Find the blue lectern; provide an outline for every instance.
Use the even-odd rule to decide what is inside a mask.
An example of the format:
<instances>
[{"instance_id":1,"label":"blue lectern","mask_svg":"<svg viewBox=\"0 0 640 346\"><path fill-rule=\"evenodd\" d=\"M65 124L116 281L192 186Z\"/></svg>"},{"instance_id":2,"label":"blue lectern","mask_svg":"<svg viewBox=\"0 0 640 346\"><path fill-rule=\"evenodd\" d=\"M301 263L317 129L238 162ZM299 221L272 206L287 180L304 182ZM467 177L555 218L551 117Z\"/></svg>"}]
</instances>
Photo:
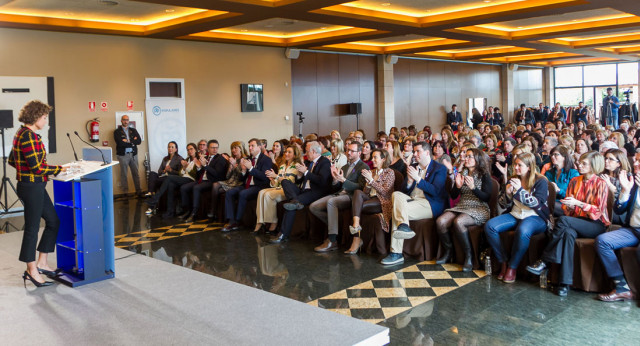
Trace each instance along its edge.
<instances>
[{"instance_id":1,"label":"blue lectern","mask_svg":"<svg viewBox=\"0 0 640 346\"><path fill-rule=\"evenodd\" d=\"M75 287L115 277L114 249L114 225L112 165L118 164L111 162L111 148L105 148L101 149L108 163L104 165L99 151L93 148L83 148L83 160L72 164L80 171L60 175L54 179L54 204L61 223L58 235L56 247L58 268L62 269L62 274L56 279L68 286Z\"/></svg>"}]
</instances>

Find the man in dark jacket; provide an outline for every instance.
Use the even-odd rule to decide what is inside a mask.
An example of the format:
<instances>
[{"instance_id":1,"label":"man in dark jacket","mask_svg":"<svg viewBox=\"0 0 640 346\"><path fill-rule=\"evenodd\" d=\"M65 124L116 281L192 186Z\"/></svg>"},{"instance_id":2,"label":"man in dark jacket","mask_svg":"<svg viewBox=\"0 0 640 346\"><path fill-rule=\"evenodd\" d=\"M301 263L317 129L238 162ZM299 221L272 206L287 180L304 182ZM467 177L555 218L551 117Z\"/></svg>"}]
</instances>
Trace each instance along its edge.
<instances>
[{"instance_id":1,"label":"man in dark jacket","mask_svg":"<svg viewBox=\"0 0 640 346\"><path fill-rule=\"evenodd\" d=\"M202 171L199 175L199 180L185 184L180 187L181 193L181 199L183 206L184 213L181 217L187 222L193 222L199 207L200 201L200 197L203 191L211 190L213 183L219 181L226 179L226 173L229 163L225 158L218 154L219 144L217 140L213 139L208 141L207 146L207 156L202 156L200 160L202 164L201 168ZM193 195L191 209L188 208L189 194L191 190Z\"/></svg>"},{"instance_id":2,"label":"man in dark jacket","mask_svg":"<svg viewBox=\"0 0 640 346\"><path fill-rule=\"evenodd\" d=\"M457 105L453 103L452 107L452 111L448 113L447 114L447 124L451 126L452 131L458 131L458 127L462 121L462 117L461 113L457 110Z\"/></svg>"},{"instance_id":3,"label":"man in dark jacket","mask_svg":"<svg viewBox=\"0 0 640 346\"><path fill-rule=\"evenodd\" d=\"M288 180L282 181L282 187L286 197L290 201L283 206L286 210L282 221L281 232L270 240L271 243L280 243L288 240L293 227L296 211L331 193L332 184L331 161L322 155L322 148L317 141L312 141L307 143L307 157L308 161L305 165L297 164L296 166L299 173L297 182L299 185Z\"/></svg>"},{"instance_id":4,"label":"man in dark jacket","mask_svg":"<svg viewBox=\"0 0 640 346\"><path fill-rule=\"evenodd\" d=\"M137 145L141 145L141 137L135 128L129 126L129 116L124 114L121 118L121 125L114 132L114 139L116 143L116 153L120 168L120 179L119 184L122 190L125 194L128 193L128 170L130 167L136 192L139 197L143 197L140 185L140 180L138 172Z\"/></svg>"},{"instance_id":5,"label":"man in dark jacket","mask_svg":"<svg viewBox=\"0 0 640 346\"><path fill-rule=\"evenodd\" d=\"M225 212L228 223L223 227L222 231L227 232L239 229L240 225L246 206L247 200L256 198L260 190L269 187L270 180L265 173L268 170L273 168L273 161L266 155L262 154L262 147L259 139L254 138L249 141L249 149L250 159L243 158L240 163L243 174L244 184L227 191L225 197ZM237 208L234 204L237 199Z\"/></svg>"}]
</instances>

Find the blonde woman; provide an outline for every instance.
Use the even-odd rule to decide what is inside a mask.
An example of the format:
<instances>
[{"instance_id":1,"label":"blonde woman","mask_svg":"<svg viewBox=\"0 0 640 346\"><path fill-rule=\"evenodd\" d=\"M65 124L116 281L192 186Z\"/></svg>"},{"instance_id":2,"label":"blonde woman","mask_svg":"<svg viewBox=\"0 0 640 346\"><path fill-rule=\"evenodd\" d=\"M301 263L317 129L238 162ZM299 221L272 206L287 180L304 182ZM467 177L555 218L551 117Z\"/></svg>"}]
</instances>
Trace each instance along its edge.
<instances>
[{"instance_id":1,"label":"blonde woman","mask_svg":"<svg viewBox=\"0 0 640 346\"><path fill-rule=\"evenodd\" d=\"M342 140L338 138L331 141L330 148L332 156L331 162L333 166L339 169L345 164L347 163L347 158L344 152L344 145Z\"/></svg>"},{"instance_id":2,"label":"blonde woman","mask_svg":"<svg viewBox=\"0 0 640 346\"><path fill-rule=\"evenodd\" d=\"M341 136L339 131L335 130L333 130L330 132L330 136L332 140L341 140Z\"/></svg>"},{"instance_id":3,"label":"blonde woman","mask_svg":"<svg viewBox=\"0 0 640 346\"><path fill-rule=\"evenodd\" d=\"M216 219L215 214L220 194L229 190L242 184L243 179L242 169L239 164L241 159L248 157L248 153L243 141L235 141L230 144L231 156L224 155L229 162L229 164L226 175L227 180L213 183L212 187L211 204L211 208L208 217L215 220Z\"/></svg>"},{"instance_id":4,"label":"blonde woman","mask_svg":"<svg viewBox=\"0 0 640 346\"><path fill-rule=\"evenodd\" d=\"M549 192L547 179L536 172L536 160L532 153L525 153L515 157L513 166L515 173L506 187L506 196L513 201L512 208L501 215L491 219L486 223L484 228L487 239L498 261L502 265L498 280L503 280L506 284L515 282L517 268L528 248L531 236L544 232L550 222L550 211L547 202ZM506 254L501 242L500 233L515 230L515 239L511 252L510 259Z\"/></svg>"},{"instance_id":5,"label":"blonde woman","mask_svg":"<svg viewBox=\"0 0 640 346\"><path fill-rule=\"evenodd\" d=\"M289 145L284 152L284 158L278 170L277 174L271 169L265 172L266 176L270 179L270 188L263 189L259 191L257 199L257 207L256 211L257 217L257 221L254 232L258 232L263 229L266 223L270 224L268 231L271 232L275 231L278 222L276 208L277 203L285 199L285 195L281 185L282 181L287 180L295 183L297 172L296 164L302 164L301 157L301 153L297 146L293 145Z\"/></svg>"}]
</instances>

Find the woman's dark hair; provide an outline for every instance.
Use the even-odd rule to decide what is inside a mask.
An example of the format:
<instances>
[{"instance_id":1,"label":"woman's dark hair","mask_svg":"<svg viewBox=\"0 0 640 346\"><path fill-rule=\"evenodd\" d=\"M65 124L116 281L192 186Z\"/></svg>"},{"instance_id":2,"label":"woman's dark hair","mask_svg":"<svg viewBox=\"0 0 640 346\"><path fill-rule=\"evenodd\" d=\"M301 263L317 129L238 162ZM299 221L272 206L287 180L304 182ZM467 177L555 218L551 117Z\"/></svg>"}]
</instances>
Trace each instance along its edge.
<instances>
[{"instance_id":1,"label":"woman's dark hair","mask_svg":"<svg viewBox=\"0 0 640 346\"><path fill-rule=\"evenodd\" d=\"M197 157L199 152L198 151L197 145L194 143L190 143L186 145L187 149L187 157L189 157L188 150L189 147L191 146L195 149L196 153L196 157Z\"/></svg>"},{"instance_id":2,"label":"woman's dark hair","mask_svg":"<svg viewBox=\"0 0 640 346\"><path fill-rule=\"evenodd\" d=\"M176 153L178 153L178 149L179 149L178 145L175 141L171 141L167 144L174 144L174 145L176 148Z\"/></svg>"},{"instance_id":3,"label":"woman's dark hair","mask_svg":"<svg viewBox=\"0 0 640 346\"><path fill-rule=\"evenodd\" d=\"M574 168L574 162L573 157L570 153L568 148L566 146L562 145L556 145L550 152L550 157L554 155L554 153L558 153L564 157L564 165L561 170L565 173L569 172L569 170Z\"/></svg>"},{"instance_id":4,"label":"woman's dark hair","mask_svg":"<svg viewBox=\"0 0 640 346\"><path fill-rule=\"evenodd\" d=\"M489 162L488 155L480 149L476 148L470 148L465 151L468 152L472 152L473 157L476 162L475 170L482 176L490 174Z\"/></svg>"},{"instance_id":5,"label":"woman's dark hair","mask_svg":"<svg viewBox=\"0 0 640 346\"><path fill-rule=\"evenodd\" d=\"M437 140L432 143L432 149L434 149L438 146L442 148L445 153L446 153L446 144L441 140Z\"/></svg>"},{"instance_id":6,"label":"woman's dark hair","mask_svg":"<svg viewBox=\"0 0 640 346\"><path fill-rule=\"evenodd\" d=\"M362 146L364 147L364 145L368 143L370 147L370 148L372 151L377 148L377 147L374 142L370 140L367 140L363 142Z\"/></svg>"},{"instance_id":7,"label":"woman's dark hair","mask_svg":"<svg viewBox=\"0 0 640 346\"><path fill-rule=\"evenodd\" d=\"M381 159L383 159L383 163L382 168L388 168L391 163L391 160L389 155L387 151L383 149L379 149L377 148L373 150L371 154L371 158L373 158L373 154L377 151L380 155Z\"/></svg>"},{"instance_id":8,"label":"woman's dark hair","mask_svg":"<svg viewBox=\"0 0 640 346\"><path fill-rule=\"evenodd\" d=\"M32 125L38 121L42 116L50 113L54 108L37 100L33 100L26 104L21 110L18 117L19 121L27 125Z\"/></svg>"}]
</instances>

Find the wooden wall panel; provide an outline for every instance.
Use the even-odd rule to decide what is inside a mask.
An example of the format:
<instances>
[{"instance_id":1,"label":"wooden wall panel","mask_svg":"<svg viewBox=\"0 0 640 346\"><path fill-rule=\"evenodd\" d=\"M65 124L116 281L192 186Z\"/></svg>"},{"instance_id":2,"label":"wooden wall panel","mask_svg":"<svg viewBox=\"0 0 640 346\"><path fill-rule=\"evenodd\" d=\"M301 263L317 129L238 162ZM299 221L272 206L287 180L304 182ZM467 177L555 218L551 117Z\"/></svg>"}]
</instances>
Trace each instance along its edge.
<instances>
[{"instance_id":1,"label":"wooden wall panel","mask_svg":"<svg viewBox=\"0 0 640 346\"><path fill-rule=\"evenodd\" d=\"M407 59L401 59L394 66L394 77L396 126L400 127L414 124L420 128L428 124L435 129L441 128L446 122L446 114L454 103L458 105L458 109L465 117L467 112L466 98L487 97L489 105L499 104L501 100L500 80L501 66Z\"/></svg>"},{"instance_id":2,"label":"wooden wall panel","mask_svg":"<svg viewBox=\"0 0 640 346\"><path fill-rule=\"evenodd\" d=\"M298 59L291 60L292 76L293 114L300 111L304 112L305 120L303 127L304 134L315 133L322 135L328 135L330 131L335 129L339 130L343 138L351 131L356 130L356 120L355 115L348 115L348 103L358 102L362 104L363 114L360 115L360 126L368 133L375 134L377 127L376 115L377 111L376 84L376 57L364 56L302 52ZM298 134L298 122L295 118L293 123L294 133Z\"/></svg>"}]
</instances>

